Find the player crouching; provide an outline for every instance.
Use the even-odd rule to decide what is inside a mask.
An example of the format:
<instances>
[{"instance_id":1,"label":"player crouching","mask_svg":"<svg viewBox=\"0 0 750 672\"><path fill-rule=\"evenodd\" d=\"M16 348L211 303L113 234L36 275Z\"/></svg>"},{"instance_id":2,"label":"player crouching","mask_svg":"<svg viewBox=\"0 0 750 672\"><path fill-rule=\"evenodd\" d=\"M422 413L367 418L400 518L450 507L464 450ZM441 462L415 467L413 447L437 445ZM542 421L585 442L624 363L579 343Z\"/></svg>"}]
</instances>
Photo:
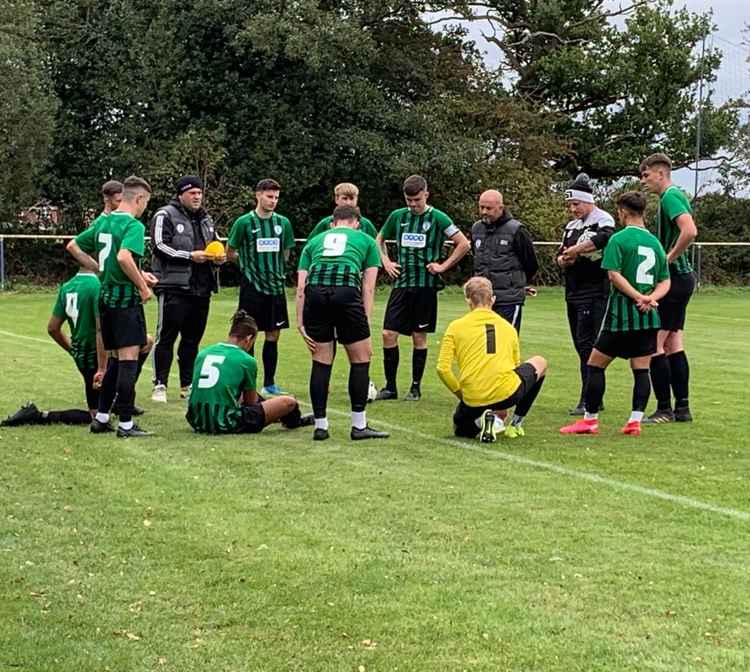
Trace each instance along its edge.
<instances>
[{"instance_id":1,"label":"player crouching","mask_svg":"<svg viewBox=\"0 0 750 672\"><path fill-rule=\"evenodd\" d=\"M296 399L288 394L265 400L261 399L257 393L257 362L249 353L255 342L258 330L255 320L240 308L233 316L227 341L206 347L199 352L195 363L186 419L196 432L214 434L258 433L266 426L278 421L288 429L312 424L312 416L302 416Z\"/></svg>"},{"instance_id":2,"label":"player crouching","mask_svg":"<svg viewBox=\"0 0 750 672\"><path fill-rule=\"evenodd\" d=\"M507 321L492 310L495 299L491 282L484 277L474 277L465 283L463 290L470 312L449 325L443 337L437 365L438 375L449 390L460 400L453 416L456 437L475 438L479 433L481 442L494 442L498 433L502 431L507 438L515 438L526 435L522 425L542 386L547 367L547 361L542 356L535 356L521 364L517 331ZM495 412L515 406L513 418L506 428ZM459 373L457 379L452 369L455 360Z\"/></svg>"},{"instance_id":3,"label":"player crouching","mask_svg":"<svg viewBox=\"0 0 750 672\"><path fill-rule=\"evenodd\" d=\"M602 268L607 270L611 284L607 309L602 328L588 361L588 375L584 396L585 414L583 419L559 429L562 434L598 434L598 414L605 387L605 370L616 357L630 360L634 378L631 416L621 432L630 435L641 435L641 423L650 392L649 367L651 355L656 351L658 329L660 325L657 303L670 289L670 278L665 252L659 240L645 229L643 216L646 206L646 196L639 192L625 192L618 200L617 216L625 228L612 235L604 253Z\"/></svg>"},{"instance_id":4,"label":"player crouching","mask_svg":"<svg viewBox=\"0 0 750 672\"><path fill-rule=\"evenodd\" d=\"M375 241L358 229L359 209L344 205L334 209L332 228L310 239L303 250L299 261L296 306L298 328L312 356L312 366L310 378L310 393L315 419L314 441L329 439L326 409L334 352L334 338L343 345L350 361L349 388L352 425L350 436L352 440L387 438L388 433L375 430L367 425L365 412L369 382L369 366L372 354L369 321L373 305L375 285L380 264L380 257Z\"/></svg>"}]
</instances>

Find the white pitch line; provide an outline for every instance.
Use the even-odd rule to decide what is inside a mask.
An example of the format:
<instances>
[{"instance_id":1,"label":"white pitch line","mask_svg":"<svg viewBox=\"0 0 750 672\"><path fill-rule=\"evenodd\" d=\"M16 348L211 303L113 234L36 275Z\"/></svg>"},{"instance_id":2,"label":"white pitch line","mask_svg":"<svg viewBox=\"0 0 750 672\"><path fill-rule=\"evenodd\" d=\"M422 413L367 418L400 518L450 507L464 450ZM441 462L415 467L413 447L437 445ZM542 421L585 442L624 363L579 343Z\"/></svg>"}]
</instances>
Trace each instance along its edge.
<instances>
[{"instance_id":1,"label":"white pitch line","mask_svg":"<svg viewBox=\"0 0 750 672\"><path fill-rule=\"evenodd\" d=\"M572 478L607 486L611 488L634 493L680 505L685 507L722 515L744 521L750 521L750 512L701 501L687 496L677 495L660 490L613 479L590 472L581 471L553 463L529 458L493 449L486 449L477 445L453 439L448 439L424 433L381 420L376 420L377 424L396 431L423 439L476 452L489 457L528 467L545 470ZM32 341L52 346L56 345L51 341L0 330L1 335ZM329 407L328 411L333 414L349 417L351 413ZM306 406L311 405L303 401Z\"/></svg>"}]
</instances>

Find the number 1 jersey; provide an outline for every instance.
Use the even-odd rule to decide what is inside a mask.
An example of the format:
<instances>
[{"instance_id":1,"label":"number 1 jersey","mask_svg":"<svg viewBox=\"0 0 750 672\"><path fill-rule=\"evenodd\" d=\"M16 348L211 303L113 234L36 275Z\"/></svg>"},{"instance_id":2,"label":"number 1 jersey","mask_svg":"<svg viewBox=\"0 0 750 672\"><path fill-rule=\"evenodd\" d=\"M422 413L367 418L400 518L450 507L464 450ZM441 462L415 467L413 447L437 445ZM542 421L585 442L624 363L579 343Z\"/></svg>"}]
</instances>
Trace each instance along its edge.
<instances>
[{"instance_id":1,"label":"number 1 jersey","mask_svg":"<svg viewBox=\"0 0 750 672\"><path fill-rule=\"evenodd\" d=\"M670 277L664 249L658 239L643 227L627 226L612 236L605 249L602 264L603 269L619 272L635 290L642 294L650 294L658 283ZM639 311L634 301L620 292L611 284L606 314L602 329L615 332L656 329L661 326L658 311L653 309L645 313Z\"/></svg>"}]
</instances>

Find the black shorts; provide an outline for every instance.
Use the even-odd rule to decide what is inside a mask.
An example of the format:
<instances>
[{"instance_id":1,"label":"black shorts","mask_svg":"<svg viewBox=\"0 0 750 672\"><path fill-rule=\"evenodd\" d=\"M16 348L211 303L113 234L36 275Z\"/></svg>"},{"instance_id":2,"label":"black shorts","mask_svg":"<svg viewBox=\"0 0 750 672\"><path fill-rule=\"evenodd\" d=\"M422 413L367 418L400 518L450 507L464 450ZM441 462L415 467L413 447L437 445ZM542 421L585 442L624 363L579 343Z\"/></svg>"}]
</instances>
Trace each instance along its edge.
<instances>
[{"instance_id":1,"label":"black shorts","mask_svg":"<svg viewBox=\"0 0 750 672\"><path fill-rule=\"evenodd\" d=\"M640 330L617 332L605 330L601 331L594 345L595 349L608 356L614 358L630 359L655 354L657 347L657 329L649 329L647 330Z\"/></svg>"},{"instance_id":2,"label":"black shorts","mask_svg":"<svg viewBox=\"0 0 750 672\"><path fill-rule=\"evenodd\" d=\"M384 321L384 329L397 332L404 335L410 335L416 332L434 333L436 328L437 312L437 288L394 288L391 292L386 309Z\"/></svg>"},{"instance_id":3,"label":"black shorts","mask_svg":"<svg viewBox=\"0 0 750 672\"><path fill-rule=\"evenodd\" d=\"M691 273L671 275L671 284L669 292L659 301L658 309L662 330L671 331L678 331L684 329L687 306L695 288L695 278L692 272Z\"/></svg>"},{"instance_id":4,"label":"black shorts","mask_svg":"<svg viewBox=\"0 0 750 672\"><path fill-rule=\"evenodd\" d=\"M95 389L93 385L94 379L97 369L95 368L86 368L84 369L77 367L83 378L88 409L98 409L99 394L99 390Z\"/></svg>"},{"instance_id":5,"label":"black shorts","mask_svg":"<svg viewBox=\"0 0 750 672\"><path fill-rule=\"evenodd\" d=\"M111 308L100 303L100 317L103 345L106 350L113 350L133 346L143 347L147 341L146 321L142 304L127 308Z\"/></svg>"},{"instance_id":6,"label":"black shorts","mask_svg":"<svg viewBox=\"0 0 750 672\"><path fill-rule=\"evenodd\" d=\"M453 418L455 435L460 437L473 438L479 433L480 429L475 422L487 410L503 410L516 406L538 381L536 369L530 363L526 362L516 367L515 371L521 380L514 393L505 399L487 405L476 407L467 405L461 400L455 410Z\"/></svg>"},{"instance_id":7,"label":"black shorts","mask_svg":"<svg viewBox=\"0 0 750 672\"><path fill-rule=\"evenodd\" d=\"M266 425L265 413L262 404L260 402L241 406L241 417L237 429L237 433L259 433Z\"/></svg>"},{"instance_id":8,"label":"black shorts","mask_svg":"<svg viewBox=\"0 0 750 672\"><path fill-rule=\"evenodd\" d=\"M370 330L360 290L353 287L331 287L315 285L308 285L305 289L305 298L303 312L303 320L306 333L318 343L327 343L336 339L344 346L370 337Z\"/></svg>"},{"instance_id":9,"label":"black shorts","mask_svg":"<svg viewBox=\"0 0 750 672\"><path fill-rule=\"evenodd\" d=\"M240 288L239 308L244 310L254 318L260 331L272 331L289 328L289 322L286 298L285 294L276 295L263 293L256 290L243 275L241 279Z\"/></svg>"}]
</instances>

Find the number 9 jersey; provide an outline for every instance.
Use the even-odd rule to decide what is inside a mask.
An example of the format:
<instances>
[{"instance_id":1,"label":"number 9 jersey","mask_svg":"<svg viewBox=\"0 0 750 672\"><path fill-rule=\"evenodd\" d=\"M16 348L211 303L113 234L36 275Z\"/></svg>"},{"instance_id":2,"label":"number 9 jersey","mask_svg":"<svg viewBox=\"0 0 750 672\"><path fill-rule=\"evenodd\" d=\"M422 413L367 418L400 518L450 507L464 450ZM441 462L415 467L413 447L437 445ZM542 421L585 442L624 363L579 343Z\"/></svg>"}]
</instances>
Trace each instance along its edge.
<instances>
[{"instance_id":1,"label":"number 9 jersey","mask_svg":"<svg viewBox=\"0 0 750 672\"><path fill-rule=\"evenodd\" d=\"M372 238L361 231L344 226L339 226L318 235L308 241L301 254L298 270L309 271L308 284L313 286L346 287L361 288L361 274L366 268L380 267L381 263L376 243Z\"/></svg>"},{"instance_id":2,"label":"number 9 jersey","mask_svg":"<svg viewBox=\"0 0 750 672\"><path fill-rule=\"evenodd\" d=\"M629 226L612 235L605 249L602 264L603 269L619 272L635 290L642 294L650 294L658 283L670 278L665 251L658 239L643 227L635 226ZM607 308L602 330L617 332L657 329L661 326L658 311L652 310L645 313L639 311L634 301L623 294L611 285Z\"/></svg>"}]
</instances>

